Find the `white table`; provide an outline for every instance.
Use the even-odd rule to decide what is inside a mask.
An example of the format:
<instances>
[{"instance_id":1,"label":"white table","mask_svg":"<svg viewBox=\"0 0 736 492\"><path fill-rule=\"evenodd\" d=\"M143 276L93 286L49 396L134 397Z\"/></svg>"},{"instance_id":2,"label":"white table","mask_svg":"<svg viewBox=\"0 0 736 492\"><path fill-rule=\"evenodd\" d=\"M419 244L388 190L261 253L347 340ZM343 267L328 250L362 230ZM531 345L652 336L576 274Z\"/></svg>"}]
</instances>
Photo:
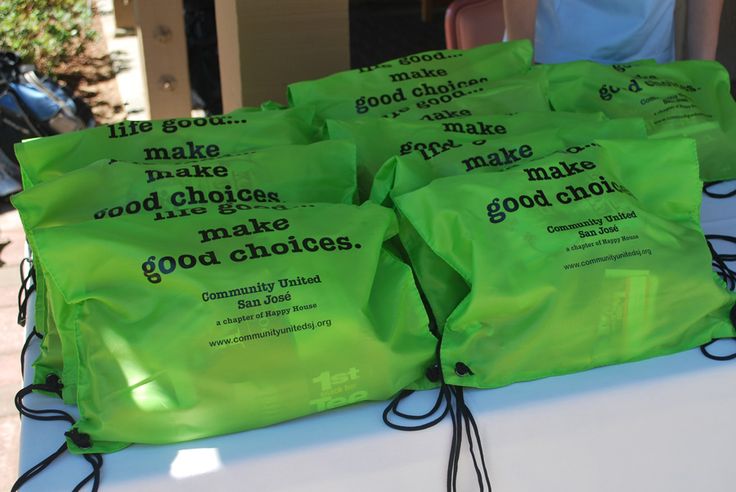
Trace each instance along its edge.
<instances>
[{"instance_id":1,"label":"white table","mask_svg":"<svg viewBox=\"0 0 736 492\"><path fill-rule=\"evenodd\" d=\"M718 362L704 358L698 349L680 354L515 385L496 390L466 390L466 401L478 421L494 492L732 492L736 491L736 361ZM444 491L451 432L450 418L433 428L417 432L401 432L387 428L380 419L385 403L367 403L243 433L166 446L135 446L104 456L101 491L209 491L232 490L295 492L383 492ZM60 446L67 424L22 420L20 467L24 471ZM69 490L91 470L86 461L66 453L22 490L27 491ZM703 225L708 233L736 234L736 197L726 200L703 199ZM475 480L468 453L463 452L458 490L475 490ZM26 401L32 408L59 407L59 400L32 394ZM434 391L412 396L406 409L431 407ZM27 361L35 360L38 343L34 343ZM736 349L734 341L726 341L728 350Z\"/></svg>"}]
</instances>

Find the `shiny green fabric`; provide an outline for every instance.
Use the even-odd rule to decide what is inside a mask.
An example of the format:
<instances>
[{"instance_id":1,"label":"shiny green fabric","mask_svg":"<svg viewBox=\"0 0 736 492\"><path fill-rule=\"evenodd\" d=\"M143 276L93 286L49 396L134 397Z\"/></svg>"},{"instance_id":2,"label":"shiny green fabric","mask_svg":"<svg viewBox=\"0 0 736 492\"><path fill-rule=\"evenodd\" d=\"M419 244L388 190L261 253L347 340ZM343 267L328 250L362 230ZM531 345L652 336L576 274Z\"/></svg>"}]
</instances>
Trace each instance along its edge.
<instances>
[{"instance_id":1,"label":"shiny green fabric","mask_svg":"<svg viewBox=\"0 0 736 492\"><path fill-rule=\"evenodd\" d=\"M377 174L371 197L372 201L389 206L393 204L392 199L422 187L439 178L458 175L479 176L489 173L495 174L564 149L572 153L581 152L597 138L647 138L644 122L638 118L607 120L592 119L594 115L584 118L576 119L561 113L544 113L535 115L516 115L507 118L509 122L525 122L532 128L531 120L537 120L537 131L512 133L502 136L481 137L470 142L460 143L436 154L418 151L389 159ZM469 287L460 275L437 256L418 235L411 223L400 213L400 238L422 286L438 327L438 332L442 330L448 316L468 293ZM509 128L516 126L509 123Z\"/></svg>"},{"instance_id":2,"label":"shiny green fabric","mask_svg":"<svg viewBox=\"0 0 736 492\"><path fill-rule=\"evenodd\" d=\"M314 105L322 118L350 119L361 117L410 117L413 112L419 110L418 118L427 115L426 110L453 109L453 104L465 97L483 93L488 85L495 81L528 73L532 58L532 46L528 40L505 43L491 44L467 50L443 50L420 53L388 61L375 66L341 72L316 80L298 82L288 85L289 104L293 106Z\"/></svg>"},{"instance_id":3,"label":"shiny green fabric","mask_svg":"<svg viewBox=\"0 0 736 492\"><path fill-rule=\"evenodd\" d=\"M630 118L610 120L597 113L582 114L550 112L546 113L528 113L477 120L461 119L443 124L445 138L437 145L428 144L426 149L396 154L385 162L376 173L370 199L377 203L391 204L389 195L399 195L420 187L437 178L470 173L502 171L525 161L532 160L563 149L578 150L598 138L647 138L644 122L639 118ZM505 132L488 135L466 134L464 130L474 131L489 126L499 130L503 128ZM420 140L424 137L417 131L412 142ZM362 146L358 146L359 163ZM424 147L423 142L413 147Z\"/></svg>"},{"instance_id":4,"label":"shiny green fabric","mask_svg":"<svg viewBox=\"0 0 736 492\"><path fill-rule=\"evenodd\" d=\"M387 159L393 156L403 156L415 151L427 159L439 154L461 147L463 143L486 141L505 138L545 129L560 129L570 127L591 126L608 119L601 113L589 114L546 111L548 112L525 112L512 115L498 115L468 116L436 121L409 121L378 118L369 118L358 120L326 120L326 138L350 140L357 146L358 184L361 200L367 198L377 172ZM635 127L639 127L639 123L634 123Z\"/></svg>"},{"instance_id":5,"label":"shiny green fabric","mask_svg":"<svg viewBox=\"0 0 736 492\"><path fill-rule=\"evenodd\" d=\"M27 218L32 218L33 223L54 226L80 222L94 217L98 220L114 220L129 212L149 216L156 222L180 220L191 214L202 213L200 192L224 200L216 204L219 215L234 215L273 201L303 201L353 203L355 195L355 147L348 142L327 141L304 146L280 146L228 157L173 166L166 164L152 165L120 161L102 160L39 185L13 198L13 202L22 214L27 232L31 226ZM60 375L64 384L63 399L69 403L76 403L76 369L64 361L75 360L74 344L59 338L58 329L66 323L66 318L59 313L68 312L65 301L53 283L45 282L44 304L53 316L48 316L45 334L38 359L34 363L35 372L34 381L41 384L49 374ZM70 208L70 196L85 198ZM38 264L44 264L44 256L34 249ZM166 199L183 204L177 207ZM111 188L100 183L115 183ZM255 184L267 189L253 188Z\"/></svg>"},{"instance_id":6,"label":"shiny green fabric","mask_svg":"<svg viewBox=\"0 0 736 492\"><path fill-rule=\"evenodd\" d=\"M736 179L736 103L731 95L731 86L728 73L723 66L714 61L690 60L663 64L648 62L608 66L585 61L536 67L548 74L550 86L550 99L554 108L563 111L602 111L610 117L624 117L639 116L645 119L650 136L667 138L681 136L694 138L697 142L700 165L700 176L705 181Z\"/></svg>"},{"instance_id":7,"label":"shiny green fabric","mask_svg":"<svg viewBox=\"0 0 736 492\"><path fill-rule=\"evenodd\" d=\"M253 111L246 108L226 114L201 118L182 118L146 121L127 121L59 135L28 140L15 145L15 151L21 167L24 188L62 175L100 159L116 159L152 164L168 163L173 164L200 159L219 157L274 145L305 144L318 140L319 130L314 125L314 111L310 108L302 108L279 111Z\"/></svg>"},{"instance_id":8,"label":"shiny green fabric","mask_svg":"<svg viewBox=\"0 0 736 492\"><path fill-rule=\"evenodd\" d=\"M412 192L394 198L397 207L432 250L463 278L471 290L449 317L442 338L440 357L446 383L486 388L668 354L692 348L718 337L735 335L728 314L736 298L711 270L711 255L699 223L701 192L695 142L688 139L656 139L652 140L602 140L578 153L562 152L497 173L485 173L442 178Z\"/></svg>"},{"instance_id":9,"label":"shiny green fabric","mask_svg":"<svg viewBox=\"0 0 736 492\"><path fill-rule=\"evenodd\" d=\"M393 211L374 205L313 204L281 202L222 216L212 204L201 205L208 212L160 222L142 214L53 226L30 226L29 239L44 261L50 278L70 306L73 322L58 328L76 343L78 379L77 402L81 418L74 427L91 437L92 447L82 450L69 443L72 452L111 452L131 443L159 444L184 441L259 427L365 400L383 400L421 378L433 360L436 342L428 329L426 315L409 267L381 247L397 231ZM24 223L35 223L26 211Z\"/></svg>"},{"instance_id":10,"label":"shiny green fabric","mask_svg":"<svg viewBox=\"0 0 736 492\"><path fill-rule=\"evenodd\" d=\"M383 115L387 119L394 119L402 121L438 121L469 116L484 116L506 114L531 111L535 112L551 110L548 94L548 83L546 74L540 71L530 71L522 74L484 83L478 92L444 102L440 101L435 104L424 104L415 101L410 108L399 112ZM368 118L349 118L360 120Z\"/></svg>"},{"instance_id":11,"label":"shiny green fabric","mask_svg":"<svg viewBox=\"0 0 736 492\"><path fill-rule=\"evenodd\" d=\"M144 163L173 165L201 158L211 158L275 145L311 143L319 138L319 129L314 126L314 110L309 108L300 108L278 112L262 113L249 108L243 108L224 115L205 118L183 118L149 121L128 121L50 137L31 139L15 145L15 149L20 165L24 189L29 189L37 184L63 175L100 159L117 159ZM53 348L57 343L56 334L47 327L54 322L49 318L44 268L40 259L34 258L36 277L36 300L35 311L36 329L43 335L53 332L41 342L41 366L58 367L58 352ZM45 380L46 371L37 371L36 383Z\"/></svg>"}]
</instances>

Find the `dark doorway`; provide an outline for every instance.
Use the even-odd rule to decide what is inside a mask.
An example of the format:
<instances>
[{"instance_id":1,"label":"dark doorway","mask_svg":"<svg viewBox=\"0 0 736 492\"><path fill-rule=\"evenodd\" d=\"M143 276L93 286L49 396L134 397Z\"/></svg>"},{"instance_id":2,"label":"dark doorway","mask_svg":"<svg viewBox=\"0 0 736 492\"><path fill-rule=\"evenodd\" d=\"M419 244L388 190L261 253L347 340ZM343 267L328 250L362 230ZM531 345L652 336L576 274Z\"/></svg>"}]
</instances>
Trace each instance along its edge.
<instances>
[{"instance_id":1,"label":"dark doorway","mask_svg":"<svg viewBox=\"0 0 736 492\"><path fill-rule=\"evenodd\" d=\"M351 68L355 68L377 64L381 62L418 52L445 48L444 31L444 13L448 2L440 0L432 1L431 19L425 23L421 17L421 0L349 0Z\"/></svg>"}]
</instances>

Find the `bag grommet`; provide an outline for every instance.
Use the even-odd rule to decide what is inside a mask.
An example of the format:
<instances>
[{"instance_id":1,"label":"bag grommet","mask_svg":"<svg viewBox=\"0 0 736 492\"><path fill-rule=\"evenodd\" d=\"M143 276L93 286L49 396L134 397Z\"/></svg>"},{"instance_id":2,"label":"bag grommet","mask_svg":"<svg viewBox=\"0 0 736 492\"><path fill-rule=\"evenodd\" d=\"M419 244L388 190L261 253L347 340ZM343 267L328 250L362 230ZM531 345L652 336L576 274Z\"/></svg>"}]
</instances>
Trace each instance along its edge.
<instances>
[{"instance_id":1,"label":"bag grommet","mask_svg":"<svg viewBox=\"0 0 736 492\"><path fill-rule=\"evenodd\" d=\"M461 362L457 362L455 366L455 372L458 376L462 377L468 375L472 375L474 374L470 368L465 364Z\"/></svg>"},{"instance_id":2,"label":"bag grommet","mask_svg":"<svg viewBox=\"0 0 736 492\"><path fill-rule=\"evenodd\" d=\"M63 385L59 376L53 373L46 376L45 384L48 388L47 391L53 392L61 395L62 389L63 389Z\"/></svg>"},{"instance_id":3,"label":"bag grommet","mask_svg":"<svg viewBox=\"0 0 736 492\"><path fill-rule=\"evenodd\" d=\"M440 381L441 377L441 370L439 364L435 363L426 370L425 375L427 379L431 382L436 382Z\"/></svg>"},{"instance_id":4,"label":"bag grommet","mask_svg":"<svg viewBox=\"0 0 736 492\"><path fill-rule=\"evenodd\" d=\"M66 432L65 435L67 437L77 446L82 449L86 449L92 447L92 442L89 434L81 433L75 428L70 429L72 430Z\"/></svg>"}]
</instances>

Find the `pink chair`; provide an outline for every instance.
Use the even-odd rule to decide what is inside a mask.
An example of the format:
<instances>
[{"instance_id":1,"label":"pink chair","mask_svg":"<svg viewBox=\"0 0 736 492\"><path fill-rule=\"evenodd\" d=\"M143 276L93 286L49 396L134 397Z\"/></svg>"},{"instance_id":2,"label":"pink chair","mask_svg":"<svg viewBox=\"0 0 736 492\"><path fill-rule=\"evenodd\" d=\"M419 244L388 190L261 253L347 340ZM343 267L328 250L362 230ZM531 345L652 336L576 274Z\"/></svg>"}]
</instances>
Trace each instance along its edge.
<instances>
[{"instance_id":1,"label":"pink chair","mask_svg":"<svg viewBox=\"0 0 736 492\"><path fill-rule=\"evenodd\" d=\"M455 0L449 6L445 15L445 32L447 49L465 49L484 44L502 42L505 29L503 10L503 0Z\"/></svg>"}]
</instances>

